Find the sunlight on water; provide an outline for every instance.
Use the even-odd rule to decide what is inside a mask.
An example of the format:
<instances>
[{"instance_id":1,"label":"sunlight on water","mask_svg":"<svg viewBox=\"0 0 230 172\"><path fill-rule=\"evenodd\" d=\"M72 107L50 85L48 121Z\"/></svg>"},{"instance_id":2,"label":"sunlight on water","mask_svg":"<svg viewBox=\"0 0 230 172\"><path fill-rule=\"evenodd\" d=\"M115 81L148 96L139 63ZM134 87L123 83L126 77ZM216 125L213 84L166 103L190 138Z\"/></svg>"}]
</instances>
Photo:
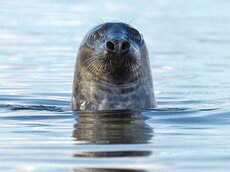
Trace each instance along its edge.
<instances>
[{"instance_id":1,"label":"sunlight on water","mask_svg":"<svg viewBox=\"0 0 230 172\"><path fill-rule=\"evenodd\" d=\"M177 172L192 171L228 171L230 158L230 138L229 131L230 117L230 56L229 49L230 37L229 10L230 2L226 0L196 0L192 1L174 0L121 1L99 0L94 2L90 1L30 0L21 1L11 0L1 0L0 17L0 150L0 171L34 172L91 171L130 171L137 172L160 171L173 171ZM139 111L118 111L84 112L76 114L70 110L70 102L73 76L76 54L81 40L89 29L104 21L120 21L129 23L143 33L150 55L151 66L158 105L158 109L147 109Z\"/></svg>"}]
</instances>

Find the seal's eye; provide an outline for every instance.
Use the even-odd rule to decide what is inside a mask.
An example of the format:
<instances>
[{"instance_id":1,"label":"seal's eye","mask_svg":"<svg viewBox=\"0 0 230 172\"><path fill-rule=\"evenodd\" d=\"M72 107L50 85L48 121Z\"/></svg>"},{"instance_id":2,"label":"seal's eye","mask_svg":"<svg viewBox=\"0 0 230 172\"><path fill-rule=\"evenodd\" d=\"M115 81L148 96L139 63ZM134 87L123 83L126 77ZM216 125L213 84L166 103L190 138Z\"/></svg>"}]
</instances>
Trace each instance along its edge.
<instances>
[{"instance_id":1,"label":"seal's eye","mask_svg":"<svg viewBox=\"0 0 230 172\"><path fill-rule=\"evenodd\" d=\"M91 37L91 38L93 41L97 41L100 37L100 34L97 30Z\"/></svg>"},{"instance_id":2,"label":"seal's eye","mask_svg":"<svg viewBox=\"0 0 230 172\"><path fill-rule=\"evenodd\" d=\"M140 42L142 38L140 34L135 34L134 36L133 34L133 39L139 42Z\"/></svg>"}]
</instances>

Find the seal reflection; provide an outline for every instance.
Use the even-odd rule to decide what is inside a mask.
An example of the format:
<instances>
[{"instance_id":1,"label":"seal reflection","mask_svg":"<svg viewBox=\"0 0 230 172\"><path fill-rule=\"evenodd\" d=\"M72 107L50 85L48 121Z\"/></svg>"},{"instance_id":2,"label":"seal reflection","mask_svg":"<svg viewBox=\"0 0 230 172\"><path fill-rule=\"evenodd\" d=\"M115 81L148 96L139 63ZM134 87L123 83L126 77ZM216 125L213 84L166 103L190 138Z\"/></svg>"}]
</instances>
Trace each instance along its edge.
<instances>
[{"instance_id":1,"label":"seal reflection","mask_svg":"<svg viewBox=\"0 0 230 172\"><path fill-rule=\"evenodd\" d=\"M77 145L81 144L88 145L106 145L113 144L143 144L147 143L153 136L153 131L151 127L146 123L147 117L142 115L140 111L121 110L116 111L109 111L87 112L78 112L76 120L77 122L74 126L73 136L77 142L76 141ZM104 151L100 149L100 151L94 150L96 151L75 152L74 157L79 158L103 158L135 157L141 157L150 156L153 152L146 150L138 150L139 148L134 149L136 150L128 150ZM83 169L74 169L77 171L133 171L131 172L137 171L139 172L144 170L134 170L106 169L94 168L96 169L88 168Z\"/></svg>"}]
</instances>

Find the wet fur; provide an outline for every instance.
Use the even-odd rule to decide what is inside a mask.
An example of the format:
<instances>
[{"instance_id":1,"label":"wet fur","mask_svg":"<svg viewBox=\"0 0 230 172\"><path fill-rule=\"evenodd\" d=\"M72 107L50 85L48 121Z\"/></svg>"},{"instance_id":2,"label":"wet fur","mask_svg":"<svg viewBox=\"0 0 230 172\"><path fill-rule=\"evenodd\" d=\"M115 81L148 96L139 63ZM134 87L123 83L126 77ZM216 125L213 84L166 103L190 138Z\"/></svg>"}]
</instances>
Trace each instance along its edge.
<instances>
[{"instance_id":1,"label":"wet fur","mask_svg":"<svg viewBox=\"0 0 230 172\"><path fill-rule=\"evenodd\" d=\"M141 44L137 44L139 49L133 49L128 55L113 55L105 53L97 47L92 47L88 45L87 41L89 41L88 35L94 31L90 31L86 36L82 43L77 56L77 60L75 68L72 102L72 109L76 111L83 110L91 111L98 110L134 109L151 108L156 107L151 74L147 49L144 42ZM121 29L124 27L129 27L122 23ZM114 23L115 26L118 23Z\"/></svg>"}]
</instances>

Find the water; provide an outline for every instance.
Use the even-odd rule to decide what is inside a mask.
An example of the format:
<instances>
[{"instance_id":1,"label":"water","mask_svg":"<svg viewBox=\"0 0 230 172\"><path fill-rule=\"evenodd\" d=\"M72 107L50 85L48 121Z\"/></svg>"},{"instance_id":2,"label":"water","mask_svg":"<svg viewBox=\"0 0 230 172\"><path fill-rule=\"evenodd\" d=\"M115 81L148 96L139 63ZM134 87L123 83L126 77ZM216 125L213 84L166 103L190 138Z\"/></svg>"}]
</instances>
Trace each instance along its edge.
<instances>
[{"instance_id":1,"label":"water","mask_svg":"<svg viewBox=\"0 0 230 172\"><path fill-rule=\"evenodd\" d=\"M30 0L21 1L11 0L1 0L0 5L0 137L0 171L34 172L89 171L136 171L140 172L159 171L222 171L227 172L230 167L230 125L230 49L230 1L224 0L201 0L186 1L180 0L112 1L106 0L90 1ZM124 111L80 113L76 114L70 110L70 101L73 73L76 53L81 39L90 28L101 22L100 18L105 21L116 20L126 22L133 20L131 24L142 32L148 45L150 56L158 108L141 111Z\"/></svg>"}]
</instances>

